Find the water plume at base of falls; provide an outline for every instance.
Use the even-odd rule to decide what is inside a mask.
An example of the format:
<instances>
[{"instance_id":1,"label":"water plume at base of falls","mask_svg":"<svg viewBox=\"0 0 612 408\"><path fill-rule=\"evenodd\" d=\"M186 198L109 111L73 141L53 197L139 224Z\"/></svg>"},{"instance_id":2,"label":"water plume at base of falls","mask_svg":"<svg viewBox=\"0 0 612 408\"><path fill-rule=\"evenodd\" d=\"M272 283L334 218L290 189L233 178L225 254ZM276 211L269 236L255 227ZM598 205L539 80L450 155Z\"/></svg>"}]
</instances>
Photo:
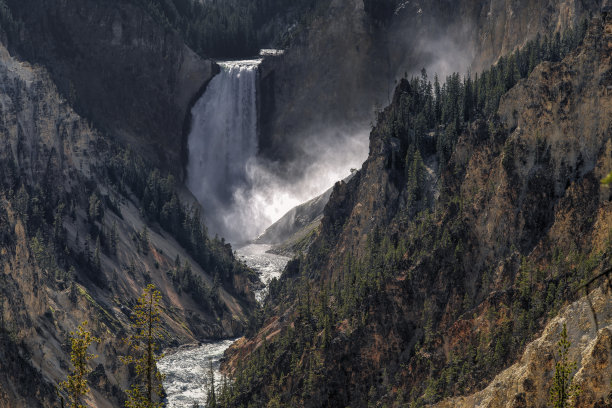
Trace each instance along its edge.
<instances>
[{"instance_id":1,"label":"water plume at base of falls","mask_svg":"<svg viewBox=\"0 0 612 408\"><path fill-rule=\"evenodd\" d=\"M251 239L257 236L291 209L323 193L338 181L348 177L352 168L360 168L368 153L368 141L367 132L341 134L334 130L334 137L310 140L307 146L302 146L302 157L290 163L281 165L256 158L247 163L247 185L236 189L234 193L234 206L220 213L226 227L231 234L243 232L243 238ZM235 219L242 221L234 224Z\"/></svg>"},{"instance_id":2,"label":"water plume at base of falls","mask_svg":"<svg viewBox=\"0 0 612 408\"><path fill-rule=\"evenodd\" d=\"M368 150L367 130L357 131L338 128L313 131L303 136L299 154L293 162L282 164L268 161L257 156L258 141L257 118L257 95L258 65L262 60L220 62L221 72L213 78L204 94L192 109L192 128L188 138L189 160L187 171L187 185L202 205L208 228L211 233L218 234L233 243L240 243L254 238L292 208L324 192L336 182L348 176L351 168L358 168L367 156Z\"/></svg>"}]
</instances>

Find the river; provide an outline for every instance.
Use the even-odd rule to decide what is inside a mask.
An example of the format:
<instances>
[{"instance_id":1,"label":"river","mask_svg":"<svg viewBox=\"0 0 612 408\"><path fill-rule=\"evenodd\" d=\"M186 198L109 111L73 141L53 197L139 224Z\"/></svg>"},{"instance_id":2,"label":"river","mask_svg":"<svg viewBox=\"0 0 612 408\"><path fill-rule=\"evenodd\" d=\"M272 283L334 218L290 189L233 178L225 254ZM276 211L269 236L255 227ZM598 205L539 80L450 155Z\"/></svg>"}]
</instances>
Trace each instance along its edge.
<instances>
[{"instance_id":1,"label":"river","mask_svg":"<svg viewBox=\"0 0 612 408\"><path fill-rule=\"evenodd\" d=\"M196 402L203 408L207 394L207 376L210 362L212 360L216 386L219 387L222 382L222 377L219 371L220 361L226 349L233 343L236 339L227 339L222 341L206 342L196 347L183 347L174 352L170 353L158 362L158 368L165 376L164 385L167 395L167 408L192 408ZM236 250L238 257L242 259L252 268L257 271L262 282L267 286L272 279L279 276L287 263L289 258L265 252L270 249L270 245L250 244ZM256 299L261 302L265 294L265 289L256 292Z\"/></svg>"}]
</instances>

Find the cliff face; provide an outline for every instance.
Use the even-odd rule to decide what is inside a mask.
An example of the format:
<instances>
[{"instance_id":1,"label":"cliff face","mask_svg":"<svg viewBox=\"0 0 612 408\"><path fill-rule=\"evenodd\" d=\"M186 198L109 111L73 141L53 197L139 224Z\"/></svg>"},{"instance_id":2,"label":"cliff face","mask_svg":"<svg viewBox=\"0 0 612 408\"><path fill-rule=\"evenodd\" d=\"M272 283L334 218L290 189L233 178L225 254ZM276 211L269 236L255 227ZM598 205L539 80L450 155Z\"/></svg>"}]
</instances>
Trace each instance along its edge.
<instances>
[{"instance_id":1,"label":"cliff face","mask_svg":"<svg viewBox=\"0 0 612 408\"><path fill-rule=\"evenodd\" d=\"M319 13L293 33L293 39L283 57L263 62L262 71L262 111L260 147L264 156L287 161L299 154L304 140L315 140L322 129L341 128L344 133L366 128L373 119L375 110L388 104L398 79L404 76L417 74L425 67L431 76L436 72L442 77L453 72L480 71L536 36L560 32L600 9L601 0L578 1L526 0L492 0L488 1L460 0L370 2L361 0L321 2ZM391 6L391 13L374 13L370 4Z\"/></svg>"},{"instance_id":2,"label":"cliff face","mask_svg":"<svg viewBox=\"0 0 612 408\"><path fill-rule=\"evenodd\" d=\"M549 405L551 374L558 359L558 343L563 324L568 328L568 339L571 344L568 357L570 362L576 362L576 371L573 381L583 390L576 401L576 407L606 406L612 402L610 382L612 375L612 328L610 324L612 317L612 299L609 294L598 289L590 295L588 300L584 298L564 308L545 328L540 336L526 347L525 351L517 362L499 374L485 389L470 396L450 399L434 405L439 408L462 407L541 407Z\"/></svg>"},{"instance_id":3,"label":"cliff face","mask_svg":"<svg viewBox=\"0 0 612 408\"><path fill-rule=\"evenodd\" d=\"M102 340L95 348L94 372L89 378L92 391L88 405L102 407L120 406L130 380L128 370L117 358L127 352L124 340L131 332L132 310L145 285L152 282L161 290L165 345L178 345L206 338L235 336L244 329L249 310L256 302L248 287L248 271L234 260L230 249L222 242L200 237L198 254L179 244L180 235L152 220L151 212L142 208L145 197L130 187L128 177L117 178L117 168L136 163L136 171L143 162L136 153L123 162L121 157L128 154L78 115L58 92L50 74L42 67L18 61L0 44L0 299L0 407L18 407L57 406L55 386L65 379L69 369L69 335L84 319L89 322L88 328ZM176 198L167 208L178 224L190 221L193 233L200 231L199 215L187 219ZM140 183L147 184L151 195L156 183L160 183L159 174L152 171ZM213 265L216 269L222 285L213 290ZM196 261L202 250L208 254L209 262Z\"/></svg>"},{"instance_id":4,"label":"cliff face","mask_svg":"<svg viewBox=\"0 0 612 408\"><path fill-rule=\"evenodd\" d=\"M354 125L356 129L368 124L372 106L386 104L380 79L389 77L385 52L372 21L367 17L362 0L322 2L320 13L310 23L299 27L300 31L294 34L293 43L282 57L265 60L261 68L262 108L260 148L265 155L285 159L297 154L297 140L315 136L317 132L331 125ZM339 110L337 104L340 100L352 102Z\"/></svg>"},{"instance_id":5,"label":"cliff face","mask_svg":"<svg viewBox=\"0 0 612 408\"><path fill-rule=\"evenodd\" d=\"M475 54L472 66L475 72L485 68L496 61L499 57L510 53L530 39L534 39L539 32L542 36L549 33L562 32L564 28L580 23L580 19L599 12L603 0L566 0L558 1L546 0L526 1L492 0L487 2L471 1L463 2L462 12L476 28L474 42Z\"/></svg>"},{"instance_id":6,"label":"cliff face","mask_svg":"<svg viewBox=\"0 0 612 408\"><path fill-rule=\"evenodd\" d=\"M360 171L347 183L337 184L326 208L321 231L305 258L290 263L279 285L270 287L272 312L257 336L239 343L230 354L229 367L239 367L239 383L252 367L238 362L246 357L252 362L265 361L270 378L284 378L281 382L253 381L249 390L240 392L238 401L297 403L306 406L365 406L376 401L395 406L433 404L443 397L470 394L485 387L503 368L513 364L563 303L574 298L579 284L609 264L611 215L610 190L598 182L611 169L612 97L610 90L612 20L594 19L582 45L560 63L543 63L501 98L497 119L478 118L462 128L447 164L435 162L449 128L434 131L416 144L424 163L417 177L408 165L416 124L404 114L415 100L415 83L400 82L391 105L381 113L370 138L370 155ZM577 342L578 331L589 329L579 322L571 337L584 353L583 378L597 390L583 398L581 407L597 406L605 396L603 380L592 376L610 371L606 329ZM526 382L515 391L507 373L501 375L511 389L502 397L491 397L500 386L465 399L450 400L448 404L482 402L483 406L502 406L505 396L529 406L545 400L552 376L548 364L533 371L534 389ZM539 346L529 346L524 355L528 366L550 358L539 354ZM543 334L549 344L558 331L556 321Z\"/></svg>"},{"instance_id":7,"label":"cliff face","mask_svg":"<svg viewBox=\"0 0 612 408\"><path fill-rule=\"evenodd\" d=\"M199 57L185 45L177 33L164 27L134 2L116 1L62 1L42 2L35 0L8 0L8 4L15 20L22 23L11 37L9 49L24 59L47 67L61 94L65 96L81 115L93 121L97 127L128 143L136 143L143 154L169 168L177 175L182 176L183 138L185 120L193 98L214 74L213 63Z\"/></svg>"}]
</instances>

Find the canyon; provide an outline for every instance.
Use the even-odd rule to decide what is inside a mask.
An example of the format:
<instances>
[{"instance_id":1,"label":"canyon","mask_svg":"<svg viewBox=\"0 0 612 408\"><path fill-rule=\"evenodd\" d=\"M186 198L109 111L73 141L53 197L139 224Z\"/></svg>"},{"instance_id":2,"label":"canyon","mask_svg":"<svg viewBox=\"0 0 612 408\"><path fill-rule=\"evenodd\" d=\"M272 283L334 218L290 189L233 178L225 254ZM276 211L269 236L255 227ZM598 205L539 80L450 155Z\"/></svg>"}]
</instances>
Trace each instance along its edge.
<instances>
[{"instance_id":1,"label":"canyon","mask_svg":"<svg viewBox=\"0 0 612 408\"><path fill-rule=\"evenodd\" d=\"M292 11L270 20L284 37L266 46L283 48L265 55L246 55L240 61L214 61L187 46L190 20L173 18L168 9L189 10L189 1L74 1L0 0L0 26L0 407L58 406L57 386L69 371L69 334L84 319L98 338L85 404L100 407L123 406L133 370L119 362L128 350L123 339L132 334L136 299L150 282L162 292L163 348L172 352L163 363L170 406L204 403L202 364L214 356L216 373L229 376L231 385L218 399L220 406L490 406L546 406L561 324L567 324L577 381L583 389L577 406L594 407L610 404L610 294L603 279L595 280L586 299L583 283L610 266L610 190L599 182L612 168L610 136L612 132L612 22L601 0L317 1L297 20ZM439 119L431 119L424 95L435 94L435 73L445 96L461 88L462 101L439 108ZM519 50L537 49L545 54L523 64ZM178 404L185 382L192 396Z\"/></svg>"}]
</instances>

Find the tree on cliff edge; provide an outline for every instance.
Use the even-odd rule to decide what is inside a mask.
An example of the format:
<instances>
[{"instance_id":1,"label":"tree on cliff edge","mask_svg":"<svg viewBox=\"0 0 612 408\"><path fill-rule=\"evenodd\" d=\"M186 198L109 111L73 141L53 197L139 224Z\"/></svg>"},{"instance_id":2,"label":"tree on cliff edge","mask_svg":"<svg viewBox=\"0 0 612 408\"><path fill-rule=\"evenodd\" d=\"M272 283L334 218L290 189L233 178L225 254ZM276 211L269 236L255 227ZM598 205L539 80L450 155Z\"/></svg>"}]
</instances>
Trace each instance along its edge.
<instances>
[{"instance_id":1,"label":"tree on cliff edge","mask_svg":"<svg viewBox=\"0 0 612 408\"><path fill-rule=\"evenodd\" d=\"M553 379L553 384L550 390L550 399L553 408L567 408L575 405L576 399L580 393L580 389L573 381L572 373L576 368L576 362L570 362L568 356L569 349L571 344L568 339L566 325L564 322L560 340L559 339L558 345L559 359L555 366L555 373Z\"/></svg>"}]
</instances>

